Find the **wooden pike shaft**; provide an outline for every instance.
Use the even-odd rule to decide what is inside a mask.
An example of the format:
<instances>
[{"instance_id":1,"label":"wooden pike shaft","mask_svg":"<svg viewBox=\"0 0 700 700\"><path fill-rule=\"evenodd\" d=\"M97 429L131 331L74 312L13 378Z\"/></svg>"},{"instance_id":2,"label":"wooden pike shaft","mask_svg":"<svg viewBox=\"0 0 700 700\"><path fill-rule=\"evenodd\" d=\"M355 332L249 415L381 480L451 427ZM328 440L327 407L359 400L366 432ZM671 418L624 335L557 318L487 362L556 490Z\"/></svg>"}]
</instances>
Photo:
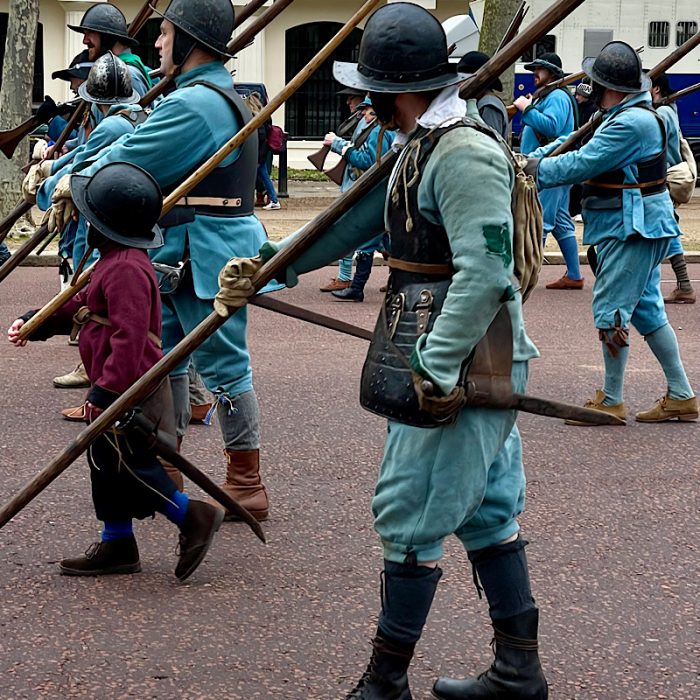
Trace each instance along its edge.
<instances>
[{"instance_id":1,"label":"wooden pike shaft","mask_svg":"<svg viewBox=\"0 0 700 700\"><path fill-rule=\"evenodd\" d=\"M88 284L93 269L96 263L94 263L84 270L75 282L62 291L52 299L22 326L19 335L22 340L28 340L32 333L36 331L39 327Z\"/></svg>"},{"instance_id":2,"label":"wooden pike shaft","mask_svg":"<svg viewBox=\"0 0 700 700\"><path fill-rule=\"evenodd\" d=\"M181 360L188 356L219 328L227 320L213 312L144 375L102 414L73 440L69 446L27 484L10 502L0 509L0 529L77 459L97 437L107 430L129 410L146 398L178 364ZM376 182L370 181L369 185L360 178L354 187L311 223L317 223L302 240L282 251L264 266L252 281L257 291L283 271L291 261L289 255L297 256L307 247L320 236L331 223L359 201L364 194L376 186ZM294 90L298 89L345 38L382 0L368 0L326 47L319 52L291 83ZM390 173L391 164L375 166L375 171L380 173L380 181ZM292 92L289 85L280 95L289 96ZM279 106L282 102L279 96L270 103ZM268 118L265 114L260 125ZM249 134L257 130L257 125Z\"/></svg>"},{"instance_id":3,"label":"wooden pike shaft","mask_svg":"<svg viewBox=\"0 0 700 700\"><path fill-rule=\"evenodd\" d=\"M259 9L264 5L267 0L250 0L240 11L236 12L235 21L235 27L238 27L255 13Z\"/></svg>"},{"instance_id":4,"label":"wooden pike shaft","mask_svg":"<svg viewBox=\"0 0 700 700\"><path fill-rule=\"evenodd\" d=\"M231 40L227 46L227 53L234 54L243 48L259 33L264 29L287 7L295 0L276 0L272 6L252 23L245 32ZM173 75L166 75L152 88L142 98L139 103L143 107L150 105L154 100L164 93L174 80ZM245 5L242 11L236 15L234 29L238 28L246 19L266 1L254 0ZM252 5L253 9L248 13L246 12Z\"/></svg>"},{"instance_id":5,"label":"wooden pike shaft","mask_svg":"<svg viewBox=\"0 0 700 700\"><path fill-rule=\"evenodd\" d=\"M0 283L6 279L12 271L14 271L32 252L37 247L45 240L48 235L48 225L42 224L32 236L23 243L21 247L12 254L0 267Z\"/></svg>"},{"instance_id":6,"label":"wooden pike shaft","mask_svg":"<svg viewBox=\"0 0 700 700\"><path fill-rule=\"evenodd\" d=\"M649 77L653 80L660 76L698 46L700 45L700 32L698 32L648 72ZM576 147L580 140L593 131L599 126L602 121L602 115L598 114L588 122L570 135L563 143L545 157L555 157L571 151Z\"/></svg>"},{"instance_id":7,"label":"wooden pike shaft","mask_svg":"<svg viewBox=\"0 0 700 700\"><path fill-rule=\"evenodd\" d=\"M76 437L62 453L57 456L0 510L0 529L6 524L76 460L101 434L107 430L128 411L149 396L172 370L224 324L226 319L213 312L121 396L91 424ZM393 161L386 159L372 169L379 178L362 176L353 187L305 227L305 232L266 263L251 282L258 291L278 275L325 232L328 226L348 211L391 172Z\"/></svg>"},{"instance_id":8,"label":"wooden pike shaft","mask_svg":"<svg viewBox=\"0 0 700 700\"><path fill-rule=\"evenodd\" d=\"M167 213L170 209L196 185L220 165L229 155L243 144L245 140L256 133L259 127L263 125L285 101L301 87L320 66L324 62L329 59L337 47L347 38L357 25L367 17L371 11L381 4L382 0L367 0L328 44L319 51L311 60L287 85L280 93L270 100L268 104L211 158L173 191L164 201L163 214ZM286 1L278 0L275 5Z\"/></svg>"},{"instance_id":9,"label":"wooden pike shaft","mask_svg":"<svg viewBox=\"0 0 700 700\"><path fill-rule=\"evenodd\" d=\"M58 152L62 149L72 132L80 122L89 107L87 102L81 101L52 148L52 153ZM154 9L158 4L159 0L145 0L145 1L135 19L129 26L129 35L134 36L140 31L152 14ZM31 209L31 204L20 202L15 208L0 224L0 235L6 233L22 215ZM36 246L42 241L38 240ZM5 278L0 276L0 281Z\"/></svg>"},{"instance_id":10,"label":"wooden pike shaft","mask_svg":"<svg viewBox=\"0 0 700 700\"><path fill-rule=\"evenodd\" d=\"M502 50L506 45L516 37L519 32L525 17L529 10L526 4L525 0L524 0L516 12L498 47L497 52Z\"/></svg>"}]
</instances>

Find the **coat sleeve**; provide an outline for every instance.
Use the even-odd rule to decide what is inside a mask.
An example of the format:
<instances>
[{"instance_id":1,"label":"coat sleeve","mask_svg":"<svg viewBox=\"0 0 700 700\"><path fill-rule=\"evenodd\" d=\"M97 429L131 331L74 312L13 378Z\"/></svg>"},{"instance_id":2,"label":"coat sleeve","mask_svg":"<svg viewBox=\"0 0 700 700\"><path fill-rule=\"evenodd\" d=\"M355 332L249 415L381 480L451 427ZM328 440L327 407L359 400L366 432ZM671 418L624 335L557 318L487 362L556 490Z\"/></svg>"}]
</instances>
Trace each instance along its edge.
<instances>
[{"instance_id":1,"label":"coat sleeve","mask_svg":"<svg viewBox=\"0 0 700 700\"><path fill-rule=\"evenodd\" d=\"M565 132L569 131L568 126L573 127L572 113L573 109L570 98L561 90L555 90L541 102L525 109L522 115L522 123L530 127L549 140L557 138Z\"/></svg>"},{"instance_id":2,"label":"coat sleeve","mask_svg":"<svg viewBox=\"0 0 700 700\"><path fill-rule=\"evenodd\" d=\"M541 160L538 167L537 176L538 186L542 188L554 187L559 185L582 183L603 173L624 167L629 164L638 162L643 155L641 149L647 138L651 137L653 142L653 134L642 133L630 128L630 123L621 118L611 120L597 131L593 138L578 150L558 156Z\"/></svg>"},{"instance_id":3,"label":"coat sleeve","mask_svg":"<svg viewBox=\"0 0 700 700\"><path fill-rule=\"evenodd\" d=\"M328 227L317 241L311 244L286 270L286 274L277 278L289 287L297 285L298 275L320 268L353 252L368 240L368 232L384 231L384 208L388 178L379 184L336 222ZM261 250L264 258L269 259L280 250L288 246L291 242L304 233L303 228L278 243L267 242Z\"/></svg>"},{"instance_id":4,"label":"coat sleeve","mask_svg":"<svg viewBox=\"0 0 700 700\"><path fill-rule=\"evenodd\" d=\"M514 174L500 147L493 139L472 129L455 129L443 136L427 165L418 193L421 213L434 223L443 225L449 238L454 274L441 312L435 322L431 332L420 337L411 359L414 369L434 382L446 396L457 384L463 363L486 332L505 299L512 296L512 275L513 271L511 193Z\"/></svg>"}]
</instances>

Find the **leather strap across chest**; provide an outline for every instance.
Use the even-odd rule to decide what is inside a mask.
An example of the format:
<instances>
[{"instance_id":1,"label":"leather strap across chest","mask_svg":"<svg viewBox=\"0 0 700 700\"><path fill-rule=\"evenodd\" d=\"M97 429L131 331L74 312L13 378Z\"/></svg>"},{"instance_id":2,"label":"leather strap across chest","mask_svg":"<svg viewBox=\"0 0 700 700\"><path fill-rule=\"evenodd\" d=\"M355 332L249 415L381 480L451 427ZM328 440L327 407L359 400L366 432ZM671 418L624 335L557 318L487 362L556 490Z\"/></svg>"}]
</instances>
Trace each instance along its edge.
<instances>
[{"instance_id":1,"label":"leather strap across chest","mask_svg":"<svg viewBox=\"0 0 700 700\"><path fill-rule=\"evenodd\" d=\"M111 323L108 318L99 315L91 311L88 306L81 306L73 317L73 327L70 336L71 340L75 340L81 327L91 321L107 327L111 327ZM162 341L157 335L149 330L148 337L159 349L162 349Z\"/></svg>"}]
</instances>

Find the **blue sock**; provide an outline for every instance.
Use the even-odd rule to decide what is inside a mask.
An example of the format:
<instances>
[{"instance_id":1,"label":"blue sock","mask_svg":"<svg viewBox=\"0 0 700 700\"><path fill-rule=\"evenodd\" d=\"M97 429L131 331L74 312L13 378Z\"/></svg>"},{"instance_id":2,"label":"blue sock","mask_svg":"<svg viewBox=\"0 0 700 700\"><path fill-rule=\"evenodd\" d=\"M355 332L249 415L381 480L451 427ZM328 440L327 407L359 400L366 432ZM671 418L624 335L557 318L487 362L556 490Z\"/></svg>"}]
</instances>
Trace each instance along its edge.
<instances>
[{"instance_id":1,"label":"blue sock","mask_svg":"<svg viewBox=\"0 0 700 700\"><path fill-rule=\"evenodd\" d=\"M183 524L187 512L189 501L188 495L180 491L175 491L170 500L166 502L163 513L170 521L179 526Z\"/></svg>"},{"instance_id":2,"label":"blue sock","mask_svg":"<svg viewBox=\"0 0 700 700\"><path fill-rule=\"evenodd\" d=\"M605 372L605 378L603 390L605 394L605 399L602 404L610 406L623 403L623 395L624 375L625 369L629 354L629 346L618 347L618 355L614 359L603 343L602 350L604 358Z\"/></svg>"},{"instance_id":3,"label":"blue sock","mask_svg":"<svg viewBox=\"0 0 700 700\"><path fill-rule=\"evenodd\" d=\"M122 521L104 521L104 526L101 537L101 542L114 541L120 539L124 539L133 536L132 519Z\"/></svg>"},{"instance_id":4,"label":"blue sock","mask_svg":"<svg viewBox=\"0 0 700 700\"><path fill-rule=\"evenodd\" d=\"M571 279L576 280L580 280L582 276L580 271L578 243L574 235L558 241L559 246L562 252L567 268L567 276Z\"/></svg>"},{"instance_id":5,"label":"blue sock","mask_svg":"<svg viewBox=\"0 0 700 700\"><path fill-rule=\"evenodd\" d=\"M686 375L680 355L676 334L668 323L644 338L663 369L668 385L668 394L671 399L682 400L692 398L694 394Z\"/></svg>"},{"instance_id":6,"label":"blue sock","mask_svg":"<svg viewBox=\"0 0 700 700\"><path fill-rule=\"evenodd\" d=\"M352 278L352 264L353 256L349 256L339 260L339 267L337 279L343 281L350 281Z\"/></svg>"}]
</instances>

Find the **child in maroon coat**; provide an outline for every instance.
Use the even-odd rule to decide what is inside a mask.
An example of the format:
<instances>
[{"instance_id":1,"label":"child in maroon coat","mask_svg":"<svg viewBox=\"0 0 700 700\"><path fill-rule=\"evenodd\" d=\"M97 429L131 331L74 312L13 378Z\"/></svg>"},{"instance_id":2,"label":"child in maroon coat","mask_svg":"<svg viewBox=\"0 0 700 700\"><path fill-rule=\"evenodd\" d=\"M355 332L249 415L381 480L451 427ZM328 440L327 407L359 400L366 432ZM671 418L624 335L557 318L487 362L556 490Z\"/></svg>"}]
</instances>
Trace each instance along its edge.
<instances>
[{"instance_id":1,"label":"child in maroon coat","mask_svg":"<svg viewBox=\"0 0 700 700\"><path fill-rule=\"evenodd\" d=\"M76 206L89 222L88 244L101 252L89 285L29 337L39 341L81 326L79 348L91 385L86 404L86 420L89 424L161 358L161 306L157 281L147 250L164 244L157 222L162 208L162 196L156 181L145 171L128 163L113 163L99 171L91 178L74 175L71 179L71 194ZM60 572L67 575L127 574L140 571L139 553L132 529L132 518L145 518L159 511L180 528L180 557L174 574L181 580L186 579L202 561L223 519L224 511L206 503L189 499L170 479L153 450L142 439L113 428L96 439L88 451L94 505L98 519L104 522L101 541L90 547L84 556L60 561ZM166 380L141 408L161 430L174 434L174 417L169 384ZM26 344L19 337L20 328L36 312L29 312L12 324L7 337L16 345Z\"/></svg>"}]
</instances>

